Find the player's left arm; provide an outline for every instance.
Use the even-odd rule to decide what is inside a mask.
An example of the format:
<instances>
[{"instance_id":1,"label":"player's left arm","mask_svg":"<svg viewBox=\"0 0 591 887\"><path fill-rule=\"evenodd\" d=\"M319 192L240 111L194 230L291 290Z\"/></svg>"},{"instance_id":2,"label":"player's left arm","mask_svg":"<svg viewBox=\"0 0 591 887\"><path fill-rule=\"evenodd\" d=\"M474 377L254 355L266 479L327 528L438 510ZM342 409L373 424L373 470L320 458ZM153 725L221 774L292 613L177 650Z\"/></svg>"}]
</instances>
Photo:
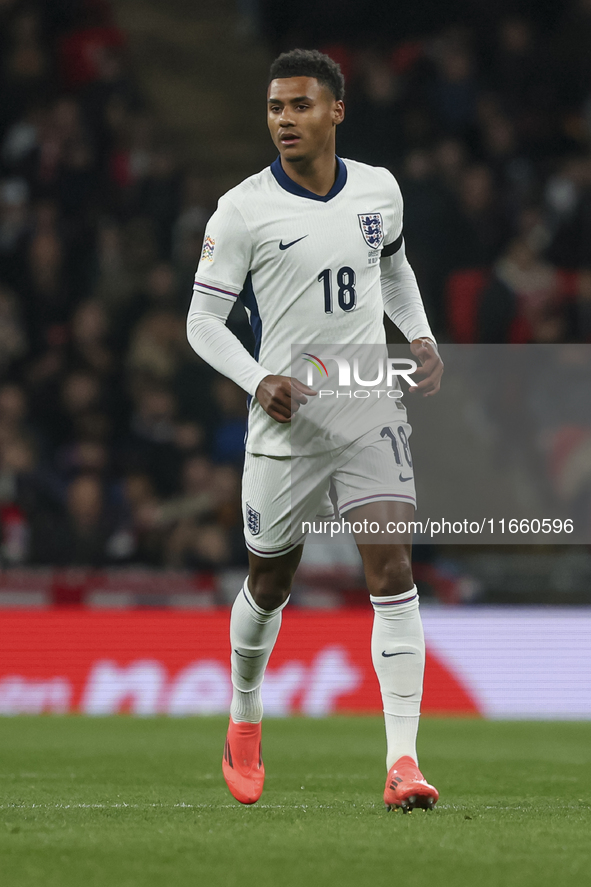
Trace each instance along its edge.
<instances>
[{"instance_id":1,"label":"player's left arm","mask_svg":"<svg viewBox=\"0 0 591 887\"><path fill-rule=\"evenodd\" d=\"M409 391L427 396L431 396L439 391L444 366L437 349L436 341L429 324L415 275L405 255L404 240L401 233L393 243L384 247L380 261L382 295L385 313L401 331L411 343L411 351L421 364L415 374L422 377L420 382Z\"/></svg>"}]
</instances>

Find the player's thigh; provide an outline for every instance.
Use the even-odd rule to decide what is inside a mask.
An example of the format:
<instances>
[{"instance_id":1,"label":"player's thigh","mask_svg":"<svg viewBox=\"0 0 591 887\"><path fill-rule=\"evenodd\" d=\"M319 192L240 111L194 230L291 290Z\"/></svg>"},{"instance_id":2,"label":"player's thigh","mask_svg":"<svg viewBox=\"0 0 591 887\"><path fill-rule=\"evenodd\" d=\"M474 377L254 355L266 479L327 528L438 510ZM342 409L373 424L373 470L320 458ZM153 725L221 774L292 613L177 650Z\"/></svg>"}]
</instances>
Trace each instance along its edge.
<instances>
[{"instance_id":1,"label":"player's thigh","mask_svg":"<svg viewBox=\"0 0 591 887\"><path fill-rule=\"evenodd\" d=\"M353 528L356 541L362 559L367 585L371 594L377 596L401 594L413 587L414 583L412 572L412 535L408 528L414 518L414 506L409 503L398 501L379 501L358 507L347 513L346 520L350 521ZM372 526L381 528L375 533L365 532L361 528L357 533L354 529Z\"/></svg>"},{"instance_id":2,"label":"player's thigh","mask_svg":"<svg viewBox=\"0 0 591 887\"><path fill-rule=\"evenodd\" d=\"M363 561L366 580L371 593L375 595L388 595L402 593L413 587L411 564L411 548L416 500L413 465L409 444L411 429L408 423L399 421L387 426L373 429L357 442L351 458L343 463L333 476L340 516L350 525Z\"/></svg>"},{"instance_id":3,"label":"player's thigh","mask_svg":"<svg viewBox=\"0 0 591 887\"><path fill-rule=\"evenodd\" d=\"M409 442L412 431L409 423L398 420L387 426L372 429L350 447L350 458L342 458L332 477L340 516L349 515L352 509L368 504L385 501L407 503L416 508L416 496L413 466Z\"/></svg>"},{"instance_id":4,"label":"player's thigh","mask_svg":"<svg viewBox=\"0 0 591 887\"><path fill-rule=\"evenodd\" d=\"M329 481L328 472L312 457L305 466L293 465L290 458L274 457L247 453L244 467L242 493L245 542L250 553L261 558L277 558L287 554L304 543L306 522L312 522L324 500Z\"/></svg>"}]
</instances>

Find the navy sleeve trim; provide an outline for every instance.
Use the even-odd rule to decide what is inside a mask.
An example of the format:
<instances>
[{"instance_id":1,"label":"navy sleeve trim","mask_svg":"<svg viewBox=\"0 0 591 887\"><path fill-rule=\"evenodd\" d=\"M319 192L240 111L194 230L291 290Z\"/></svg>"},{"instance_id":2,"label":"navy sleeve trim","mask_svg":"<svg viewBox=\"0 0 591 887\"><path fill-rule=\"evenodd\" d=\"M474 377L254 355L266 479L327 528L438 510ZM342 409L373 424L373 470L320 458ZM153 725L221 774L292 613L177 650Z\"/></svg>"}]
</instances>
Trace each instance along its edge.
<instances>
[{"instance_id":1,"label":"navy sleeve trim","mask_svg":"<svg viewBox=\"0 0 591 887\"><path fill-rule=\"evenodd\" d=\"M393 255L401 248L403 240L403 236L402 231L398 238L390 244L386 245L382 248L381 254L381 258L389 257Z\"/></svg>"},{"instance_id":2,"label":"navy sleeve trim","mask_svg":"<svg viewBox=\"0 0 591 887\"><path fill-rule=\"evenodd\" d=\"M235 299L239 297L237 294L227 290L199 281L196 278L193 289L194 291L200 287L203 287L207 289L212 291L217 294L221 294L229 296Z\"/></svg>"}]
</instances>

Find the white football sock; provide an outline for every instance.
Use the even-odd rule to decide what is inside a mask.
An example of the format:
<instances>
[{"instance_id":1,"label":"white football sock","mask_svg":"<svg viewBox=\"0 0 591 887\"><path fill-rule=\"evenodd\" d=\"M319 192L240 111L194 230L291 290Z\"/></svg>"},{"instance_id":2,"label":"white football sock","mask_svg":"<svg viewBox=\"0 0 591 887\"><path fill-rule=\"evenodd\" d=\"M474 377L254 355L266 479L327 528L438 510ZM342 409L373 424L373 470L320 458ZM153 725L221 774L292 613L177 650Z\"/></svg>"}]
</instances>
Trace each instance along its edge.
<instances>
[{"instance_id":1,"label":"white football sock","mask_svg":"<svg viewBox=\"0 0 591 887\"><path fill-rule=\"evenodd\" d=\"M417 588L413 586L410 590L402 594L383 597L369 595L375 612L371 646L373 662L380 686L383 702L387 743L387 769L401 756L410 755L417 763L416 742L422 693L425 656L424 636L419 612Z\"/></svg>"},{"instance_id":2,"label":"white football sock","mask_svg":"<svg viewBox=\"0 0 591 887\"><path fill-rule=\"evenodd\" d=\"M233 693L230 711L232 719L236 722L242 721L254 723L259 723L263 715L263 708L261 696L261 686L268 661L276 641L281 625L281 612L288 602L289 598L277 609L270 611L260 608L255 602L248 588L247 578L232 607L230 624L231 658Z\"/></svg>"}]
</instances>

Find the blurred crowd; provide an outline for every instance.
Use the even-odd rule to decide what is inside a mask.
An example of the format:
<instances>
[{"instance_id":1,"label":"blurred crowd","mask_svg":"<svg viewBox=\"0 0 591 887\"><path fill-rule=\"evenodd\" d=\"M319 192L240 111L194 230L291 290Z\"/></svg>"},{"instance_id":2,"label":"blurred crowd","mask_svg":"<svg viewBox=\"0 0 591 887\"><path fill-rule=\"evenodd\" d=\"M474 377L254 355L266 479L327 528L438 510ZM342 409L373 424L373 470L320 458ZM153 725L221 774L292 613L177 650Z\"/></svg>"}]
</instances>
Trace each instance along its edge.
<instances>
[{"instance_id":1,"label":"blurred crowd","mask_svg":"<svg viewBox=\"0 0 591 887\"><path fill-rule=\"evenodd\" d=\"M186 343L185 319L205 224L218 199L202 171L184 163L144 96L130 65L126 40L105 0L0 0L0 564L159 565L215 570L245 564L239 492L246 414L245 393L199 360ZM386 34L361 46L343 42L322 47L341 63L347 80L347 118L339 133L340 154L391 168L399 177L404 194L406 246L439 339L493 341L589 341L591 332L591 0L569 0L553 33L539 28L533 18L508 12L490 28L456 25L402 43ZM235 314L229 325L247 346L250 341L244 315Z\"/></svg>"},{"instance_id":2,"label":"blurred crowd","mask_svg":"<svg viewBox=\"0 0 591 887\"><path fill-rule=\"evenodd\" d=\"M182 166L138 87L128 61L125 36L114 23L110 6L101 0L54 0L50 3L0 1L0 478L1 564L141 564L212 569L245 563L238 489L247 411L243 391L199 361L186 342L185 318L206 220L212 210L212 198L198 171Z\"/></svg>"},{"instance_id":3,"label":"blurred crowd","mask_svg":"<svg viewBox=\"0 0 591 887\"><path fill-rule=\"evenodd\" d=\"M391 40L387 31L325 46L326 51L339 61L347 77L346 119L338 134L341 154L393 169L399 179L405 199L405 233L408 255L416 271L429 312L440 336L459 339L453 324L454 311L474 316L463 332L464 339L485 342L522 341L590 341L591 328L591 0L577 0L556 4L552 28L528 14L519 11L525 4L505 2L493 10L479 0L465 0L466 19L401 43ZM479 269L471 288L465 286L465 269Z\"/></svg>"}]
</instances>

